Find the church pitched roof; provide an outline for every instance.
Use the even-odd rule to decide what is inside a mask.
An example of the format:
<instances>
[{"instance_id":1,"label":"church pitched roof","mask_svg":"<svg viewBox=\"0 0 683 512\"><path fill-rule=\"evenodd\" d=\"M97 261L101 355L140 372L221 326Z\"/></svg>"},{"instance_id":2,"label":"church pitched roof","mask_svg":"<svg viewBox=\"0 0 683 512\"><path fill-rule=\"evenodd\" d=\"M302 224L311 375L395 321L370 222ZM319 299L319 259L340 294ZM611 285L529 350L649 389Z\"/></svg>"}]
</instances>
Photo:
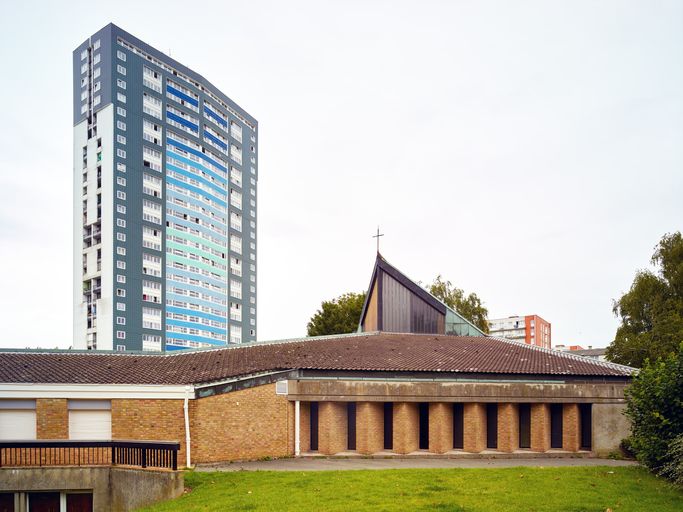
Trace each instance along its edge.
<instances>
[{"instance_id":1,"label":"church pitched roof","mask_svg":"<svg viewBox=\"0 0 683 512\"><path fill-rule=\"evenodd\" d=\"M378 279L380 271L385 273L391 277L399 283L411 293L436 310L442 315L455 318L460 323L466 324L478 335L486 335L480 329L471 322L456 311L448 306L392 265L378 252L372 274L362 311L359 323L359 331L361 331L369 308L372 292Z\"/></svg>"}]
</instances>

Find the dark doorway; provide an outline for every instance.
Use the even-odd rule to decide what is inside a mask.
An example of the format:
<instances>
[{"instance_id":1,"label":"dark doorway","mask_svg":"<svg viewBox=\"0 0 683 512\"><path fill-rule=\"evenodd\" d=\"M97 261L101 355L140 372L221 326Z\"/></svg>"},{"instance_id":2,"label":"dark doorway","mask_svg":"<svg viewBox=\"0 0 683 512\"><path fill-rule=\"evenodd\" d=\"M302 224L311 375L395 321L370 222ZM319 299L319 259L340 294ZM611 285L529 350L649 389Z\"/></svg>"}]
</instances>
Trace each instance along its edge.
<instances>
[{"instance_id":1,"label":"dark doorway","mask_svg":"<svg viewBox=\"0 0 683 512\"><path fill-rule=\"evenodd\" d=\"M347 405L347 449L352 451L356 449L356 402L349 402Z\"/></svg>"},{"instance_id":2,"label":"dark doorway","mask_svg":"<svg viewBox=\"0 0 683 512\"><path fill-rule=\"evenodd\" d=\"M453 403L453 449L464 449L464 404L460 403Z\"/></svg>"},{"instance_id":3,"label":"dark doorway","mask_svg":"<svg viewBox=\"0 0 683 512\"><path fill-rule=\"evenodd\" d=\"M387 450L393 450L393 402L384 402L384 449Z\"/></svg>"},{"instance_id":4,"label":"dark doorway","mask_svg":"<svg viewBox=\"0 0 683 512\"><path fill-rule=\"evenodd\" d=\"M429 403L419 403L419 449L424 450L429 450Z\"/></svg>"},{"instance_id":5,"label":"dark doorway","mask_svg":"<svg viewBox=\"0 0 683 512\"><path fill-rule=\"evenodd\" d=\"M580 418L580 446L582 450L592 450L592 404L579 404Z\"/></svg>"},{"instance_id":6,"label":"dark doorway","mask_svg":"<svg viewBox=\"0 0 683 512\"><path fill-rule=\"evenodd\" d=\"M319 421L318 406L319 406L318 402L310 402L310 451L318 451L318 433L319 429L318 425Z\"/></svg>"},{"instance_id":7,"label":"dark doorway","mask_svg":"<svg viewBox=\"0 0 683 512\"><path fill-rule=\"evenodd\" d=\"M497 449L498 414L498 404L493 403L493 404L486 404L487 444L487 449Z\"/></svg>"},{"instance_id":8,"label":"dark doorway","mask_svg":"<svg viewBox=\"0 0 683 512\"><path fill-rule=\"evenodd\" d=\"M34 492L28 494L29 502L29 512L60 512L60 492Z\"/></svg>"},{"instance_id":9,"label":"dark doorway","mask_svg":"<svg viewBox=\"0 0 683 512\"><path fill-rule=\"evenodd\" d=\"M519 404L519 447L522 449L529 449L531 446L531 404Z\"/></svg>"},{"instance_id":10,"label":"dark doorway","mask_svg":"<svg viewBox=\"0 0 683 512\"><path fill-rule=\"evenodd\" d=\"M563 445L562 442L563 418L563 404L550 404L551 420L551 448L556 449L561 449Z\"/></svg>"},{"instance_id":11,"label":"dark doorway","mask_svg":"<svg viewBox=\"0 0 683 512\"><path fill-rule=\"evenodd\" d=\"M0 512L14 512L14 493L0 493Z\"/></svg>"},{"instance_id":12,"label":"dark doorway","mask_svg":"<svg viewBox=\"0 0 683 512\"><path fill-rule=\"evenodd\" d=\"M67 512L93 512L93 495L90 493L71 493L66 495L66 508Z\"/></svg>"}]
</instances>

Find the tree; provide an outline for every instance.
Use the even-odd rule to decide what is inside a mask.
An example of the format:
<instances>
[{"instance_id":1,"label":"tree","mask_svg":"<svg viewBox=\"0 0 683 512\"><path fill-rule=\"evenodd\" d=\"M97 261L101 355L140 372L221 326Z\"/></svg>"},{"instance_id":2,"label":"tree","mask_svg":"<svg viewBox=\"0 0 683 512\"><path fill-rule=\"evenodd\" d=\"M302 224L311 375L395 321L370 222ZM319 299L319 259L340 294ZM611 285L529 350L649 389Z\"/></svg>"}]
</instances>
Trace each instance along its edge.
<instances>
[{"instance_id":1,"label":"tree","mask_svg":"<svg viewBox=\"0 0 683 512\"><path fill-rule=\"evenodd\" d=\"M323 301L320 308L310 320L307 326L308 336L328 335L349 333L357 330L366 294L366 292L360 293L347 293L337 298L330 301Z\"/></svg>"},{"instance_id":2,"label":"tree","mask_svg":"<svg viewBox=\"0 0 683 512\"><path fill-rule=\"evenodd\" d=\"M626 415L632 420L630 444L641 462L657 473L666 472L676 463L677 453L680 448L675 440L683 434L683 342L676 352L653 362L647 361L626 391L627 402Z\"/></svg>"},{"instance_id":3,"label":"tree","mask_svg":"<svg viewBox=\"0 0 683 512\"><path fill-rule=\"evenodd\" d=\"M637 272L629 291L618 300L614 302L613 311L616 316L621 317L621 324L618 328L614 340L607 349L607 357L609 361L641 368L648 358L653 361L659 358L676 352L679 345L683 340L683 238L680 232L665 235L660 241L651 259L652 264L657 267L656 273L648 270L641 270Z\"/></svg>"},{"instance_id":4,"label":"tree","mask_svg":"<svg viewBox=\"0 0 683 512\"><path fill-rule=\"evenodd\" d=\"M456 311L485 333L489 332L487 320L488 310L483 306L481 301L475 293L471 293L466 296L463 290L456 287L449 281L444 281L439 274L428 288L430 293L439 299L452 309Z\"/></svg>"}]
</instances>

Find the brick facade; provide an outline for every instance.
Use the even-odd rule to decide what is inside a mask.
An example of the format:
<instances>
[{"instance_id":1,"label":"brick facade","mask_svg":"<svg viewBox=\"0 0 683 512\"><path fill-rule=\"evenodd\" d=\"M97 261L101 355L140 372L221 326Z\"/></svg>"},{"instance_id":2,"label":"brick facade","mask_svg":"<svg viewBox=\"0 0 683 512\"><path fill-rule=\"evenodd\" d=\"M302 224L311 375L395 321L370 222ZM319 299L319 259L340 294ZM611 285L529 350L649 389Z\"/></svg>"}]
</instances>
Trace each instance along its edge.
<instances>
[{"instance_id":1,"label":"brick facade","mask_svg":"<svg viewBox=\"0 0 683 512\"><path fill-rule=\"evenodd\" d=\"M347 450L347 402L320 402L319 407L319 452L328 455L333 455Z\"/></svg>"},{"instance_id":2,"label":"brick facade","mask_svg":"<svg viewBox=\"0 0 683 512\"><path fill-rule=\"evenodd\" d=\"M563 428L562 437L562 448L566 451L578 451L580 447L580 436L579 409L578 404L564 404L563 409L563 419L562 424Z\"/></svg>"},{"instance_id":3,"label":"brick facade","mask_svg":"<svg viewBox=\"0 0 683 512\"><path fill-rule=\"evenodd\" d=\"M393 407L393 451L402 454L406 454L418 450L419 446L419 415L418 404L413 402L394 402Z\"/></svg>"},{"instance_id":4,"label":"brick facade","mask_svg":"<svg viewBox=\"0 0 683 512\"><path fill-rule=\"evenodd\" d=\"M212 462L286 456L291 455L289 439L295 434L289 431L290 422L288 417L291 411L286 396L275 394L275 383L194 400L191 417L192 455L193 461Z\"/></svg>"},{"instance_id":5,"label":"brick facade","mask_svg":"<svg viewBox=\"0 0 683 512\"><path fill-rule=\"evenodd\" d=\"M453 407L452 403L446 403L439 402L435 403L431 403L429 407L429 451L435 453L444 453L453 449Z\"/></svg>"},{"instance_id":6,"label":"brick facade","mask_svg":"<svg viewBox=\"0 0 683 512\"><path fill-rule=\"evenodd\" d=\"M535 403L531 405L531 450L533 451L544 452L550 449L550 409L549 404L543 403Z\"/></svg>"},{"instance_id":7,"label":"brick facade","mask_svg":"<svg viewBox=\"0 0 683 512\"><path fill-rule=\"evenodd\" d=\"M303 453L310 451L310 402L300 402L300 452Z\"/></svg>"},{"instance_id":8,"label":"brick facade","mask_svg":"<svg viewBox=\"0 0 683 512\"><path fill-rule=\"evenodd\" d=\"M37 439L69 439L68 400L59 398L61 399L36 399L36 433Z\"/></svg>"},{"instance_id":9,"label":"brick facade","mask_svg":"<svg viewBox=\"0 0 683 512\"><path fill-rule=\"evenodd\" d=\"M382 402L358 402L356 412L356 445L358 453L367 454L371 454L383 451L384 443L384 411Z\"/></svg>"},{"instance_id":10,"label":"brick facade","mask_svg":"<svg viewBox=\"0 0 683 512\"><path fill-rule=\"evenodd\" d=\"M181 443L181 449L178 455L178 464L184 466L186 461L185 422L184 417L183 400L153 399L111 399L112 438L124 440L145 440L176 441Z\"/></svg>"},{"instance_id":11,"label":"brick facade","mask_svg":"<svg viewBox=\"0 0 683 512\"><path fill-rule=\"evenodd\" d=\"M497 440L498 450L504 452L513 452L519 448L519 428L518 405L511 403L501 403L498 407L498 436Z\"/></svg>"},{"instance_id":12,"label":"brick facade","mask_svg":"<svg viewBox=\"0 0 683 512\"><path fill-rule=\"evenodd\" d=\"M486 447L486 408L485 404L479 403L466 403L464 406L464 451L473 452L482 452Z\"/></svg>"}]
</instances>

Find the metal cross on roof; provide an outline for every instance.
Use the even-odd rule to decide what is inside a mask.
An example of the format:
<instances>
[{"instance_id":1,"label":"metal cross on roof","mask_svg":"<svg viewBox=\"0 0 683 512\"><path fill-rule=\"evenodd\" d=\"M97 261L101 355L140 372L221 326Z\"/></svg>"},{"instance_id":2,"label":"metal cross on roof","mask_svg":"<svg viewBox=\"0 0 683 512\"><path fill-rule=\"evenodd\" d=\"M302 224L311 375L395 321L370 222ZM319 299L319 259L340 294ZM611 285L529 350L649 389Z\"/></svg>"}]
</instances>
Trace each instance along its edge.
<instances>
[{"instance_id":1,"label":"metal cross on roof","mask_svg":"<svg viewBox=\"0 0 683 512\"><path fill-rule=\"evenodd\" d=\"M380 237L383 236L384 236L384 234L380 234L380 230L378 225L376 235L373 235L373 238L376 238L377 242L377 253L379 253L379 247Z\"/></svg>"}]
</instances>

